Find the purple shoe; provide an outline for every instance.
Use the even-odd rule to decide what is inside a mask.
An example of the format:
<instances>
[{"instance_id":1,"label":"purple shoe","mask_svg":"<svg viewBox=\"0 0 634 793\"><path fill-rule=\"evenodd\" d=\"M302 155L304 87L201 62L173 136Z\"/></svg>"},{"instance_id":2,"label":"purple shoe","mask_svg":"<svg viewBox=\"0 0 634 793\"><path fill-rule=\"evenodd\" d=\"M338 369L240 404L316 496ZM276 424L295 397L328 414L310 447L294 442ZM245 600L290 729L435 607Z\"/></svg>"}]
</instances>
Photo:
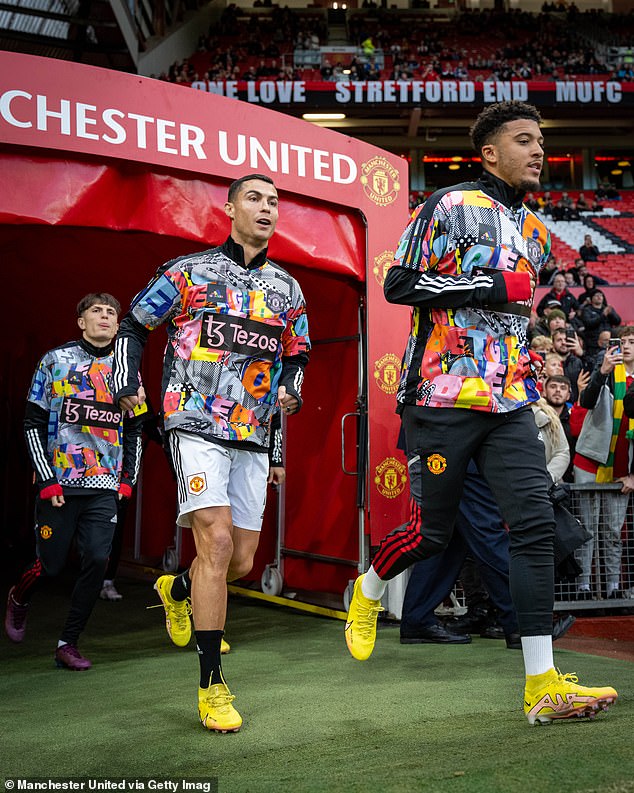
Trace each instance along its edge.
<instances>
[{"instance_id":1,"label":"purple shoe","mask_svg":"<svg viewBox=\"0 0 634 793\"><path fill-rule=\"evenodd\" d=\"M22 605L16 602L13 597L14 587L9 590L7 601L7 605L4 624L7 635L10 640L17 643L22 642L25 636L28 610L28 605Z\"/></svg>"},{"instance_id":2,"label":"purple shoe","mask_svg":"<svg viewBox=\"0 0 634 793\"><path fill-rule=\"evenodd\" d=\"M91 661L81 655L76 645L70 644L64 644L56 649L55 656L55 661L58 668L65 668L74 671L84 671L92 667Z\"/></svg>"}]
</instances>

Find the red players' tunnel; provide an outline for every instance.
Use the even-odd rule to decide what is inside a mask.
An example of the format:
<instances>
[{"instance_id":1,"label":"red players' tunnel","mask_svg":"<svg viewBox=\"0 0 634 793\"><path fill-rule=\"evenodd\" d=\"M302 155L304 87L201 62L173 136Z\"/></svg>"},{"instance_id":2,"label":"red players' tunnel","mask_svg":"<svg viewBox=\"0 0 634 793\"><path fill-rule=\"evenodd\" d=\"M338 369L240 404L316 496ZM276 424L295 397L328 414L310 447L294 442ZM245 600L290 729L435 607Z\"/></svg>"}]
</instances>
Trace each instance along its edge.
<instances>
[{"instance_id":1,"label":"red players' tunnel","mask_svg":"<svg viewBox=\"0 0 634 793\"><path fill-rule=\"evenodd\" d=\"M407 310L386 305L380 287L399 235L407 219L406 162L372 146L261 108L129 75L5 52L0 54L0 243L5 279L2 390L2 522L7 543L28 543L33 501L30 466L22 438L24 399L36 362L45 351L76 336L75 304L89 291L112 291L125 307L162 261L223 242L229 230L223 210L228 183L247 172L271 174L280 192L280 220L269 253L298 279L306 296L313 350L304 385L305 408L288 422L285 501L285 582L292 588L341 593L369 544L401 521L407 496L404 459L395 451L394 376L407 328ZM150 443L145 456L137 516L139 556L150 563L159 561L174 535L175 489L161 448ZM164 332L152 333L142 366L152 405L158 406ZM275 555L275 503L271 503L254 575ZM189 562L193 544L185 532L181 561ZM131 509L125 546L132 545L135 516Z\"/></svg>"}]
</instances>

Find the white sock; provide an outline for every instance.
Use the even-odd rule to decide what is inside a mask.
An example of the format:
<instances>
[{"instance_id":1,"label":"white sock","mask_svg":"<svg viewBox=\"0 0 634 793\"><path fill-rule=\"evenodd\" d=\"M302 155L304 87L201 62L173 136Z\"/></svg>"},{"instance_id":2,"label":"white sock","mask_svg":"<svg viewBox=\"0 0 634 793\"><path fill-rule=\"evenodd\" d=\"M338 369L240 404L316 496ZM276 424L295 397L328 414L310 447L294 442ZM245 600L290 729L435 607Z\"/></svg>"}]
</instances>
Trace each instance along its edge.
<instances>
[{"instance_id":1,"label":"white sock","mask_svg":"<svg viewBox=\"0 0 634 793\"><path fill-rule=\"evenodd\" d=\"M363 595L370 600L380 600L384 593L388 582L379 578L372 566L371 566L365 575L362 581L361 588Z\"/></svg>"},{"instance_id":2,"label":"white sock","mask_svg":"<svg viewBox=\"0 0 634 793\"><path fill-rule=\"evenodd\" d=\"M108 586L113 586L114 583L113 580L108 579L104 579L102 588L104 588Z\"/></svg>"},{"instance_id":3,"label":"white sock","mask_svg":"<svg viewBox=\"0 0 634 793\"><path fill-rule=\"evenodd\" d=\"M60 640L58 642L58 648L59 648L68 644L67 642Z\"/></svg>"},{"instance_id":4,"label":"white sock","mask_svg":"<svg viewBox=\"0 0 634 793\"><path fill-rule=\"evenodd\" d=\"M544 636L533 636L521 637L522 649L526 675L540 675L554 667L554 663L552 647L552 635L546 635Z\"/></svg>"}]
</instances>

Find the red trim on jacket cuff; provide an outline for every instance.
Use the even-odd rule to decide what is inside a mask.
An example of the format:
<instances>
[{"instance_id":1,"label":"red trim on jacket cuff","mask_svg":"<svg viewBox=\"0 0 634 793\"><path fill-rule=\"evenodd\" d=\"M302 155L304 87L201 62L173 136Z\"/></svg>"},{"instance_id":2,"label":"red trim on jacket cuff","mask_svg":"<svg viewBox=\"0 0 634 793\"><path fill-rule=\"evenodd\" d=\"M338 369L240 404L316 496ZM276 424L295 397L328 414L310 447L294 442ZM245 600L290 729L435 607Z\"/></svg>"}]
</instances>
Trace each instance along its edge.
<instances>
[{"instance_id":1,"label":"red trim on jacket cuff","mask_svg":"<svg viewBox=\"0 0 634 793\"><path fill-rule=\"evenodd\" d=\"M63 491L61 485L58 483L51 485L44 488L40 491L40 498L47 500L51 499L55 496L63 496Z\"/></svg>"},{"instance_id":2,"label":"red trim on jacket cuff","mask_svg":"<svg viewBox=\"0 0 634 793\"><path fill-rule=\"evenodd\" d=\"M132 487L128 484L124 482L119 484L118 491L119 494L126 498L131 498L132 494Z\"/></svg>"},{"instance_id":3,"label":"red trim on jacket cuff","mask_svg":"<svg viewBox=\"0 0 634 793\"><path fill-rule=\"evenodd\" d=\"M507 298L509 302L513 302L530 299L532 295L529 273L507 272L502 273L507 293Z\"/></svg>"}]
</instances>

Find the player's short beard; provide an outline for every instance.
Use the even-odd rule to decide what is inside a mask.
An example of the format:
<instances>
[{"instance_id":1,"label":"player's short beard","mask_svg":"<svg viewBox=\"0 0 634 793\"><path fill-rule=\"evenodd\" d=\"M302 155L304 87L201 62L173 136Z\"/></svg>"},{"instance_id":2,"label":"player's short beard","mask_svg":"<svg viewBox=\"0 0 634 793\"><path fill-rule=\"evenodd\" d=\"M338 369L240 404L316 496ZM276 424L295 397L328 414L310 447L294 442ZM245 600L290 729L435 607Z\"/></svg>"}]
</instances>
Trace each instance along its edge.
<instances>
[{"instance_id":1,"label":"player's short beard","mask_svg":"<svg viewBox=\"0 0 634 793\"><path fill-rule=\"evenodd\" d=\"M534 180L526 179L519 183L518 190L525 192L529 192L537 190L540 190L541 186L540 180L537 176Z\"/></svg>"}]
</instances>

